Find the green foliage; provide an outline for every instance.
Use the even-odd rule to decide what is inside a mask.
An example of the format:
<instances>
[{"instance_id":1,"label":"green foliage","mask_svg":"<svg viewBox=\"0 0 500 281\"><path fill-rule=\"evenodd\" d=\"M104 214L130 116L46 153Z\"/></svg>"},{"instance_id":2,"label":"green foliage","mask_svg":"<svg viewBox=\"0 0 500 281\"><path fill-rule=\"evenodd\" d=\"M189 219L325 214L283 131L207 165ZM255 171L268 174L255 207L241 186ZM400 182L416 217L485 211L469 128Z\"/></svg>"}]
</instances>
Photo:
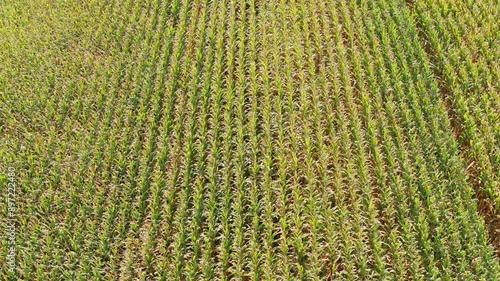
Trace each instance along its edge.
<instances>
[{"instance_id":1,"label":"green foliage","mask_svg":"<svg viewBox=\"0 0 500 281\"><path fill-rule=\"evenodd\" d=\"M499 280L500 264L491 241L498 241L488 219L481 216L485 205L498 215L500 171L499 18L500 6L494 1L405 1L400 0L314 1L197 0L19 1L1 1L0 131L2 135L0 183L7 203L7 168L16 167L16 274L9 273L7 259L0 259L2 280L359 280ZM1 240L0 253L5 258L9 250L8 240ZM7 204L0 211L2 217L9 216Z\"/></svg>"}]
</instances>

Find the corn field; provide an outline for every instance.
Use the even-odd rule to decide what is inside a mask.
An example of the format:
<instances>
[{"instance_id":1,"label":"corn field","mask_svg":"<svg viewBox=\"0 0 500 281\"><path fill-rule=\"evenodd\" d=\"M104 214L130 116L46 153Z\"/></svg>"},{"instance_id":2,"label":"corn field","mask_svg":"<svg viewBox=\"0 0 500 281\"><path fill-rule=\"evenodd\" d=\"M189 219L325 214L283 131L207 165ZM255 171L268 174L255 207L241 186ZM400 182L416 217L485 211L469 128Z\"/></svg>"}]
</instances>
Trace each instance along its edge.
<instances>
[{"instance_id":1,"label":"corn field","mask_svg":"<svg viewBox=\"0 0 500 281\"><path fill-rule=\"evenodd\" d=\"M0 249L0 280L500 280L500 2L492 0L461 1L447 0L278 0L101 0L0 0L0 173L2 230Z\"/></svg>"}]
</instances>

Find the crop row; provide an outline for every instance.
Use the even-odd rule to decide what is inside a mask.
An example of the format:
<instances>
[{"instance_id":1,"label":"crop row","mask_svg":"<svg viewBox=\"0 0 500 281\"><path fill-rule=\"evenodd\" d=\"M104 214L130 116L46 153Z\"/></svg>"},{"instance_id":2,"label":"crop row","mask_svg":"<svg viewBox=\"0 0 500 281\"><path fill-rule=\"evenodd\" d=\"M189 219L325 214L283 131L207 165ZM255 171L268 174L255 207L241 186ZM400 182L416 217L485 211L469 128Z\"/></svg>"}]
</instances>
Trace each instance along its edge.
<instances>
[{"instance_id":1,"label":"crop row","mask_svg":"<svg viewBox=\"0 0 500 281\"><path fill-rule=\"evenodd\" d=\"M463 154L470 164L471 181L479 188L478 193L480 197L486 196L488 204L482 208L492 208L493 213L498 213L500 205L500 187L499 183L500 167L500 100L498 94L500 90L498 57L500 25L498 23L499 4L494 1L476 1L467 3L448 1L417 1L413 7L415 16L428 43L431 56L435 65L436 72L440 77L443 98L447 101L455 132L463 149Z\"/></svg>"}]
</instances>

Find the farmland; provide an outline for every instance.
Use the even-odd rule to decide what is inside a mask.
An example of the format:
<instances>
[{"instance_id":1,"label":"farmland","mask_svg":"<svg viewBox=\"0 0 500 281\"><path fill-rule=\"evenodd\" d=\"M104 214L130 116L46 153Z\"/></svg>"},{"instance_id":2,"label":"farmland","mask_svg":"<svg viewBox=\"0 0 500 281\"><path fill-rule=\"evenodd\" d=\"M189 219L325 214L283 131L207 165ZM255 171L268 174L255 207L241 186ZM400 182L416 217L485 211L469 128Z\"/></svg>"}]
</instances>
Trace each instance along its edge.
<instances>
[{"instance_id":1,"label":"farmland","mask_svg":"<svg viewBox=\"0 0 500 281\"><path fill-rule=\"evenodd\" d=\"M0 170L2 234L0 248L0 280L500 280L500 21L500 2L489 0L465 1L441 0L345 0L291 1L223 0L88 0L0 0Z\"/></svg>"}]
</instances>

